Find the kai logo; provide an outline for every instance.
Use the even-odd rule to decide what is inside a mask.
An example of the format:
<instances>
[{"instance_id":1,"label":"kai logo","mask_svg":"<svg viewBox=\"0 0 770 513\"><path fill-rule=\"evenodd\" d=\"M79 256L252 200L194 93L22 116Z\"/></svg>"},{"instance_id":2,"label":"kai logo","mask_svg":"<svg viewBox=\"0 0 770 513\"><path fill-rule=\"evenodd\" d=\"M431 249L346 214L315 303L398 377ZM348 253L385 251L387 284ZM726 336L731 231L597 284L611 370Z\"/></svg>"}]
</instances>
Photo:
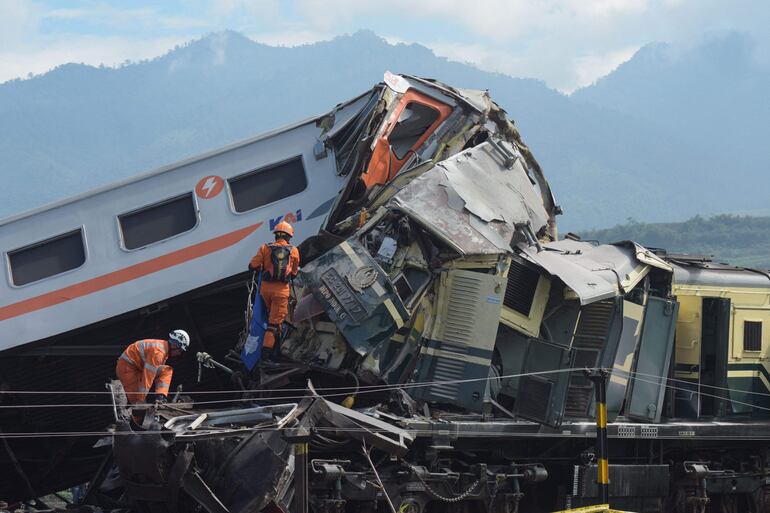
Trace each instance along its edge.
<instances>
[{"instance_id":1,"label":"kai logo","mask_svg":"<svg viewBox=\"0 0 770 513\"><path fill-rule=\"evenodd\" d=\"M302 221L302 212L300 208L294 212L289 212L285 214L269 220L269 228L271 232L280 222L285 221L291 224L293 224L299 221Z\"/></svg>"}]
</instances>

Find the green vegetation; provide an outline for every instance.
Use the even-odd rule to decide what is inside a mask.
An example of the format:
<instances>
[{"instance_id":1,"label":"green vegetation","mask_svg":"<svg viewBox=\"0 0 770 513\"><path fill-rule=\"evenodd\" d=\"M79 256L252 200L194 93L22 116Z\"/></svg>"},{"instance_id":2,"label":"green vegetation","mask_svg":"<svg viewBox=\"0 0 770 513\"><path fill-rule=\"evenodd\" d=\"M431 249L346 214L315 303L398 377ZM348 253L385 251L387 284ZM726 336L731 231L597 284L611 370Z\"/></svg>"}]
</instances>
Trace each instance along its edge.
<instances>
[{"instance_id":1,"label":"green vegetation","mask_svg":"<svg viewBox=\"0 0 770 513\"><path fill-rule=\"evenodd\" d=\"M761 268L770 268L770 217L759 217L728 215L718 215L708 219L698 216L683 222L671 223L642 223L630 218L627 223L610 228L579 232L581 238L598 240L604 243L630 239L649 247L664 248L670 252L710 255L714 255L714 260L738 265Z\"/></svg>"}]
</instances>

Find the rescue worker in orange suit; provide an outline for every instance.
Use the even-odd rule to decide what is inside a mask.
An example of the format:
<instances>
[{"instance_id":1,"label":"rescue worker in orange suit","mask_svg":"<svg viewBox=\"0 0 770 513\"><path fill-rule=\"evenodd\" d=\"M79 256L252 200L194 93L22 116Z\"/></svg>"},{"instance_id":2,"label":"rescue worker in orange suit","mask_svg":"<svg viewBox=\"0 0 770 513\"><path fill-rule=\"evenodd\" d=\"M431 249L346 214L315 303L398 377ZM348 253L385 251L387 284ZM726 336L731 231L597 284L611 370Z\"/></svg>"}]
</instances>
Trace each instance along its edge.
<instances>
[{"instance_id":1,"label":"rescue worker in orange suit","mask_svg":"<svg viewBox=\"0 0 770 513\"><path fill-rule=\"evenodd\" d=\"M190 343L190 338L185 330L174 330L168 335L168 340L156 339L148 339L140 340L129 345L119 357L116 368L116 373L123 386L129 403L133 404L145 402L148 394L154 387L155 401L160 402L166 402L169 391L173 373L172 367L166 364L168 359L180 356L186 351Z\"/></svg>"},{"instance_id":2,"label":"rescue worker in orange suit","mask_svg":"<svg viewBox=\"0 0 770 513\"><path fill-rule=\"evenodd\" d=\"M268 312L268 327L264 337L263 346L263 355L268 356L272 353L276 340L280 337L281 326L288 312L290 293L289 283L298 273L300 261L299 253L296 247L292 246L289 242L294 233L293 228L288 222L284 221L277 224L274 229L275 242L263 244L249 263L249 269L262 272L262 281L260 289L260 293Z\"/></svg>"}]
</instances>

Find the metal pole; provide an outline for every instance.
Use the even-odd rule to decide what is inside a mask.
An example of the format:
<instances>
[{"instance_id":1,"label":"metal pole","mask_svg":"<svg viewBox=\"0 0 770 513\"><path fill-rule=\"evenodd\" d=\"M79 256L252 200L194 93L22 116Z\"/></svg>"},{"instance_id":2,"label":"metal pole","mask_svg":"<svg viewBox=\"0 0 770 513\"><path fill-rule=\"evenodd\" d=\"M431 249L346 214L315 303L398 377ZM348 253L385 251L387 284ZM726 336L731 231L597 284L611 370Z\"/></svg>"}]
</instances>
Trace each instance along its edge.
<instances>
[{"instance_id":1,"label":"metal pole","mask_svg":"<svg viewBox=\"0 0 770 513\"><path fill-rule=\"evenodd\" d=\"M301 423L300 426L283 430L283 437L287 442L293 446L294 458L294 498L292 511L295 513L308 513L309 487L308 466L309 468L309 441L312 437L307 423L311 421L312 415L304 418Z\"/></svg>"},{"instance_id":2,"label":"metal pole","mask_svg":"<svg viewBox=\"0 0 770 513\"><path fill-rule=\"evenodd\" d=\"M295 458L295 495L297 503L296 513L308 513L308 442L294 444Z\"/></svg>"},{"instance_id":3,"label":"metal pole","mask_svg":"<svg viewBox=\"0 0 770 513\"><path fill-rule=\"evenodd\" d=\"M607 423L606 388L607 370L601 369L597 372L590 372L588 376L594 384L596 405L596 437L598 466L597 481L600 503L603 504L609 504L609 485Z\"/></svg>"}]
</instances>

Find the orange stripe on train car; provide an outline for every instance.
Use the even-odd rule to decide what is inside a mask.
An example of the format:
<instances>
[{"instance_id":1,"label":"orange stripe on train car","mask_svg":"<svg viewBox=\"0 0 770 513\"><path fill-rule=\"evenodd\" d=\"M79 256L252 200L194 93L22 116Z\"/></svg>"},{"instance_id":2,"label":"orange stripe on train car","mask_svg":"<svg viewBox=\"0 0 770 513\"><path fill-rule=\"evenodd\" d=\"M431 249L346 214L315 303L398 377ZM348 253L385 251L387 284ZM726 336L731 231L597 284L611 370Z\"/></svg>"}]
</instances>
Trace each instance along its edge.
<instances>
[{"instance_id":1,"label":"orange stripe on train car","mask_svg":"<svg viewBox=\"0 0 770 513\"><path fill-rule=\"evenodd\" d=\"M260 222L249 226L137 264L41 295L8 305L0 308L0 321L8 319L46 308L134 280L229 247L239 242L259 228L264 223Z\"/></svg>"}]
</instances>

